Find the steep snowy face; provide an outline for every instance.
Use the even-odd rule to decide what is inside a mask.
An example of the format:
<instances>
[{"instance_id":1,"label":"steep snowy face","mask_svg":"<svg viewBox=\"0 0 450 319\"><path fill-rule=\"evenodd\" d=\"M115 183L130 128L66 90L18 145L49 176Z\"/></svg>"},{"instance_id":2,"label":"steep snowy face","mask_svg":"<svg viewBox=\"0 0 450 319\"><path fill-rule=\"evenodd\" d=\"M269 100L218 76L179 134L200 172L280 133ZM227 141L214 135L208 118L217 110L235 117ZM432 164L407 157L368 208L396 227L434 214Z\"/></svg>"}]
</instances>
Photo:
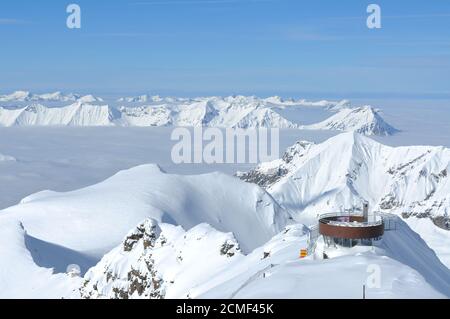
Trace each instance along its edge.
<instances>
[{"instance_id":1,"label":"steep snowy face","mask_svg":"<svg viewBox=\"0 0 450 319\"><path fill-rule=\"evenodd\" d=\"M203 101L177 105L158 105L134 107L122 107L118 109L105 105L94 105L89 103L100 102L93 97L89 96L82 98L75 103L65 107L47 107L41 104L33 104L20 108L0 108L0 126L109 126L113 125L124 126L166 126L171 125L175 126L196 127L247 128L295 128L298 126L285 119L273 110L256 106L246 106L232 105L228 107L217 105L210 101Z\"/></svg>"},{"instance_id":2,"label":"steep snowy face","mask_svg":"<svg viewBox=\"0 0 450 319\"><path fill-rule=\"evenodd\" d=\"M296 220L309 225L316 223L318 215L331 212L361 209L363 202L368 201L372 210L401 215L419 233L436 252L444 263L450 268L450 250L441 243L450 239L450 181L449 177L450 167L450 150L442 147L411 146L394 148L385 146L356 133L344 133L317 145L304 142L300 142L286 152L282 159L262 164L250 172L236 174L243 180L261 185L267 189L282 206L290 210Z\"/></svg>"},{"instance_id":3,"label":"steep snowy face","mask_svg":"<svg viewBox=\"0 0 450 319\"><path fill-rule=\"evenodd\" d=\"M314 145L314 143L306 141L300 141L295 144L286 151L281 159L270 162L260 164L257 168L248 172L237 172L236 176L247 182L256 184L262 187L267 188L279 181L294 169L292 162L304 156Z\"/></svg>"},{"instance_id":4,"label":"steep snowy face","mask_svg":"<svg viewBox=\"0 0 450 319\"><path fill-rule=\"evenodd\" d=\"M339 110L339 112L322 122L315 124L301 127L305 129L324 130L352 131L369 136L372 135L376 135L380 136L387 135L393 135L398 131L387 123L384 120L374 108L370 106L364 106L357 108L343 108Z\"/></svg>"},{"instance_id":5,"label":"steep snowy face","mask_svg":"<svg viewBox=\"0 0 450 319\"><path fill-rule=\"evenodd\" d=\"M118 125L127 126L137 126L142 127L155 126L159 127L164 126L168 126L173 124L172 113L170 109L164 106L156 106L152 107L148 106L143 106L141 107L122 107L118 110L121 114L120 118L117 122Z\"/></svg>"},{"instance_id":6,"label":"steep snowy face","mask_svg":"<svg viewBox=\"0 0 450 319\"><path fill-rule=\"evenodd\" d=\"M289 226L266 243L247 255L243 255L233 235L219 232L207 224L201 224L187 231L173 225L161 224L149 218L128 234L122 243L108 254L86 274L80 291L83 298L114 298L119 299L146 298L361 298L361 287L367 280L369 266L377 265L382 274L379 288L367 290L367 298L443 298L450 295L450 271L441 263L418 235L399 219L396 231L390 232L375 247L331 248L326 252L333 257L324 262L322 248L319 244L315 253L303 259L298 258L300 250L308 246L308 229L300 224Z\"/></svg>"},{"instance_id":7,"label":"steep snowy face","mask_svg":"<svg viewBox=\"0 0 450 319\"><path fill-rule=\"evenodd\" d=\"M16 109L0 108L0 126L4 126L8 127L13 126L106 126L113 125L114 120L117 115L115 110L106 105L101 106L88 104L81 102L77 102L73 104L65 107L57 107L53 108L47 107L41 104L32 104L25 107Z\"/></svg>"},{"instance_id":8,"label":"steep snowy face","mask_svg":"<svg viewBox=\"0 0 450 319\"><path fill-rule=\"evenodd\" d=\"M3 216L0 216L0 225L2 231L0 233L0 284L2 288L0 291L0 298L4 299L19 298L53 298L57 299L66 298L75 298L79 297L78 289L81 283L80 278L73 278L61 273L56 274L53 269L38 266L35 262L35 257L32 253L40 250L45 244L48 250L55 249L52 251L61 253L60 258L65 253L61 250L55 250L56 246L41 242L29 235L23 225L16 219Z\"/></svg>"},{"instance_id":9,"label":"steep snowy face","mask_svg":"<svg viewBox=\"0 0 450 319\"><path fill-rule=\"evenodd\" d=\"M125 234L139 222L147 218L153 218L161 222L179 225L188 230L202 223L208 223L220 231L233 232L243 250L247 252L264 243L281 230L289 220L290 216L261 187L243 182L233 177L218 173L193 176L182 176L166 174L155 165L144 165L122 172L99 184L76 191L65 193L44 192L33 195L25 199L19 205L3 210L1 214L13 216L21 220L30 234L42 240L95 256L101 256L120 242Z\"/></svg>"},{"instance_id":10,"label":"steep snowy face","mask_svg":"<svg viewBox=\"0 0 450 319\"><path fill-rule=\"evenodd\" d=\"M239 246L232 234L221 233L206 224L201 224L186 232L181 227L165 224L160 225L154 220L148 219L128 234L122 244L109 253L93 268L86 274L84 283L80 291L83 298L95 299L100 298L127 299L136 298L151 299L174 298L190 298L189 290L197 285L204 284L212 277L223 271L234 260L242 258Z\"/></svg>"},{"instance_id":11,"label":"steep snowy face","mask_svg":"<svg viewBox=\"0 0 450 319\"><path fill-rule=\"evenodd\" d=\"M364 200L368 201L373 209L385 212L401 214L405 217L414 216L421 218L431 218L437 225L448 229L444 222L450 211L450 150L442 147L429 147L423 146L391 148L378 143L366 137L353 133L344 133L318 145L302 142L289 149L281 160L262 164L253 171L238 174L243 180L254 182L266 188L278 201L283 206L297 212L297 217L300 221L307 222L306 217L312 223L318 214L361 207Z\"/></svg>"},{"instance_id":12,"label":"steep snowy face","mask_svg":"<svg viewBox=\"0 0 450 319\"><path fill-rule=\"evenodd\" d=\"M263 164L248 173L240 173L239 176L246 181L256 182L270 191L281 204L297 211L302 214L313 215L324 212L339 211L345 208L359 207L363 201L369 201L373 209L411 216L433 218L438 222L442 216L446 216L450 211L450 150L442 147L411 146L394 148L382 145L371 139L355 133L344 133L318 145L305 142L300 142L288 150L281 160Z\"/></svg>"},{"instance_id":13,"label":"steep snowy face","mask_svg":"<svg viewBox=\"0 0 450 319\"><path fill-rule=\"evenodd\" d=\"M223 100L216 98L210 98L196 101L178 101L177 104L159 103L150 106L134 107L124 107L120 108L122 115L121 124L133 126L168 126L168 125L192 127L245 128L297 128L297 125L284 118L269 107L261 106L259 102L244 100Z\"/></svg>"},{"instance_id":14,"label":"steep snowy face","mask_svg":"<svg viewBox=\"0 0 450 319\"><path fill-rule=\"evenodd\" d=\"M298 128L298 125L291 122L287 120L280 115L274 111L268 108L259 108L250 113L238 121L239 122L232 127L237 128L245 129L250 128L269 128L273 127L280 128Z\"/></svg>"},{"instance_id":15,"label":"steep snowy face","mask_svg":"<svg viewBox=\"0 0 450 319\"><path fill-rule=\"evenodd\" d=\"M398 131L385 122L378 112L370 106L351 108L350 102L346 100L337 102L325 101L312 102L304 100L285 100L276 96L263 99L252 96L248 97L244 96L185 98L165 97L144 95L136 97L122 98L118 100L122 105L118 108L100 104L104 101L92 95L81 96L72 94L65 95L59 92L38 95L23 91L19 91L7 96L0 96L0 102L5 101L25 102L29 101L42 103L29 105L25 107L17 106L13 108L0 107L0 126L63 125L94 126L116 125L121 126L169 126L235 128L245 129L266 128L329 130L354 131L367 135L391 135ZM321 108L330 112L339 111L325 121L315 124L302 126L281 115L282 110L290 109L295 112L303 108ZM80 120L75 116L72 120L70 112L81 105L88 110L87 118ZM59 102L76 101L76 103L68 106L60 107L46 107L43 102Z\"/></svg>"}]
</instances>

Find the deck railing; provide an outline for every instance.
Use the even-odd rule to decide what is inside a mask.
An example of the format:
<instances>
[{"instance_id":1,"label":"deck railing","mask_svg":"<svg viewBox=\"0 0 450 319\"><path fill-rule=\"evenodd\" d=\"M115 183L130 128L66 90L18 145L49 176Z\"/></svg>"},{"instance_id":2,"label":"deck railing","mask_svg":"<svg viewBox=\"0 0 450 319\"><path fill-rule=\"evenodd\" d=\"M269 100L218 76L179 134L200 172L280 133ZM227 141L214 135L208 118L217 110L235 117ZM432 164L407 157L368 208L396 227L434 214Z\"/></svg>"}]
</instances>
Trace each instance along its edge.
<instances>
[{"instance_id":1,"label":"deck railing","mask_svg":"<svg viewBox=\"0 0 450 319\"><path fill-rule=\"evenodd\" d=\"M340 217L364 217L360 214L344 213L330 213L324 214L319 216L319 222L335 226L350 227L372 227L381 225L385 222L382 216L378 214L369 214L368 221L349 221L329 220L329 218Z\"/></svg>"}]
</instances>

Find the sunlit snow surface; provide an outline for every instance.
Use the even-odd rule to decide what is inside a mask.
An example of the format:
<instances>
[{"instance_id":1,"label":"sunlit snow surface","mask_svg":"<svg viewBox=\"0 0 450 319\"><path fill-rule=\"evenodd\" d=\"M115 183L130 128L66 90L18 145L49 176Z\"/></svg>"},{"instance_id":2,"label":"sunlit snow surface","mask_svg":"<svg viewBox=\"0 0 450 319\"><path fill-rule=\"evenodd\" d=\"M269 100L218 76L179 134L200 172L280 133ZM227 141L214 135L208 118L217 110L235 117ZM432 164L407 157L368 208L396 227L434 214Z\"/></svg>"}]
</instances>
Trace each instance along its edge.
<instances>
[{"instance_id":1,"label":"sunlit snow surface","mask_svg":"<svg viewBox=\"0 0 450 319\"><path fill-rule=\"evenodd\" d=\"M101 127L0 127L0 208L12 207L0 212L0 274L1 298L34 297L43 298L78 297L83 280L64 275L66 266L73 263L80 265L83 274L113 248L113 261L128 264L135 262L127 256L114 255L127 233L147 218L154 218L171 234L174 244L173 253L164 250L158 253L162 275L167 282L166 297L207 297L306 298L325 297L360 298L369 265L376 264L382 268L382 287L367 292L369 298L413 297L430 298L450 297L449 271L441 262L449 265L449 232L436 227L429 219L411 218L399 223L399 232L388 234L375 250L342 250L331 260L316 258L298 259L299 250L306 245L307 237L302 231L283 235L283 226L292 221L285 210L264 190L223 174L183 176L220 171L229 175L254 168L251 164L174 165L169 157L174 142L169 140L172 128ZM429 104L382 106L381 117L400 131L391 136L371 137L385 145L394 146L428 145L450 147L450 106ZM328 106L320 104L292 110L287 107L278 111L281 116L294 123L310 125L327 119L338 111L324 110ZM197 268L195 254L182 239L185 231L192 238L213 236L218 242L206 240L202 249L211 249L211 256L220 272L200 273ZM281 153L300 139L320 143L341 132L326 130L291 130L281 131ZM220 254L220 240L232 232L242 250L230 260ZM56 95L50 97L75 101L81 97L60 97ZM177 264L180 250L185 255L184 262ZM136 167L148 163L157 163L166 173L153 165ZM101 100L90 96L86 104ZM101 261L117 267L110 259ZM40 192L47 189L66 193ZM94 276L102 281L100 272Z\"/></svg>"}]
</instances>

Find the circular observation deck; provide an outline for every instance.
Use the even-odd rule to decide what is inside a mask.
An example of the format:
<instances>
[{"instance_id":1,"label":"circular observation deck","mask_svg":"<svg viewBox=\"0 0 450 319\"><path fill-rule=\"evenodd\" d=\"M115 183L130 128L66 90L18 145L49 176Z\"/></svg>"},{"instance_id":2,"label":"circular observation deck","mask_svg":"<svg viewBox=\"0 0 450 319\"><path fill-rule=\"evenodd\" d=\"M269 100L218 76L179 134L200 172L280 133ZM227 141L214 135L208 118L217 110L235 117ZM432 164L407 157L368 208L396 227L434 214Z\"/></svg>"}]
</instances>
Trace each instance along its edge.
<instances>
[{"instance_id":1,"label":"circular observation deck","mask_svg":"<svg viewBox=\"0 0 450 319\"><path fill-rule=\"evenodd\" d=\"M330 214L322 215L319 220L319 232L321 235L333 238L346 239L370 239L379 238L384 235L384 222L382 216L371 216L367 221L362 215L348 215L350 214L343 215L337 214Z\"/></svg>"}]
</instances>

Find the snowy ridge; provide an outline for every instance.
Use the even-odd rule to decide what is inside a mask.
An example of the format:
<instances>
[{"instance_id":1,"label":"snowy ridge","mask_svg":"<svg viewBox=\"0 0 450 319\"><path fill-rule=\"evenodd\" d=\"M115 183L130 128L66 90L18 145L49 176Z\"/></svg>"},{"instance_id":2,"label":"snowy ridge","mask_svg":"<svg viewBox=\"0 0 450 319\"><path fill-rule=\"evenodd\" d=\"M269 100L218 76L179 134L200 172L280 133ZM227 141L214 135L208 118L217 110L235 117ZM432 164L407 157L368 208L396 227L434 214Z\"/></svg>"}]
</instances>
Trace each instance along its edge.
<instances>
[{"instance_id":1,"label":"snowy ridge","mask_svg":"<svg viewBox=\"0 0 450 319\"><path fill-rule=\"evenodd\" d=\"M0 108L0 126L4 126L8 127L13 126L107 126L112 125L114 119L116 115L113 109L106 105L101 106L88 104L81 102L77 102L73 104L65 107L50 108L40 104L33 104L22 108L14 109Z\"/></svg>"},{"instance_id":2,"label":"snowy ridge","mask_svg":"<svg viewBox=\"0 0 450 319\"><path fill-rule=\"evenodd\" d=\"M0 254L8 258L0 258L2 293L9 297L92 298L331 298L361 298L361 285L367 278L367 267L374 264L379 265L383 272L381 287L371 292L370 298L442 298L450 296L450 270L445 267L421 238L398 218L398 230L388 234L374 247L337 248L325 263L322 259L322 248L319 244L315 254L299 260L299 251L308 245L308 229L301 224L292 225L292 217L259 187L222 174L210 174L194 176L167 175L154 165L144 165L117 174L104 182L79 190L65 193L43 192L27 197L18 205L2 211L0 215L0 228L6 230L0 234ZM293 165L313 153L320 157L316 144L298 143L284 160ZM65 275L65 266L72 263L80 264L84 279Z\"/></svg>"},{"instance_id":3,"label":"snowy ridge","mask_svg":"<svg viewBox=\"0 0 450 319\"><path fill-rule=\"evenodd\" d=\"M321 250L314 255L299 261L298 256L299 249L307 244L307 228L300 224L289 226L265 244L245 256L240 250L238 242L229 234L219 232L206 224L202 224L186 232L182 228L146 220L130 233L121 244L109 253L85 275L83 284L80 290L83 298L109 298L118 299L141 298L149 299L178 298L361 298L361 285L367 277L367 267L374 264L379 265L383 272L381 287L367 294L371 298L444 298L450 294L450 272L418 236L399 220L398 232L388 234L376 247L337 248L328 254L336 256L324 262L321 257Z\"/></svg>"},{"instance_id":4,"label":"snowy ridge","mask_svg":"<svg viewBox=\"0 0 450 319\"><path fill-rule=\"evenodd\" d=\"M164 100L159 96L153 96L146 94L144 95L143 95L132 97L124 97L120 98L117 100L118 102L135 103L139 103L156 102L160 102Z\"/></svg>"},{"instance_id":5,"label":"snowy ridge","mask_svg":"<svg viewBox=\"0 0 450 319\"><path fill-rule=\"evenodd\" d=\"M20 91L7 96L0 97L0 101L38 101L42 103L12 107L0 107L0 126L140 126L144 127L157 126L211 127L248 129L255 128L269 128L354 131L367 135L392 135L398 131L386 123L375 109L369 106L357 108L350 108L350 102L346 100L337 102L325 101L312 102L304 100L285 100L279 97L271 97L263 99L252 96L207 97L201 98L180 98L153 96L145 95L119 99L120 106L103 105L99 104L103 100L92 95L88 95L83 97L74 95L63 95L59 92L50 94L38 95ZM281 111L289 108L294 110L309 107L322 108L331 112L337 112L328 119L318 124L302 126L280 115ZM52 101L76 101L76 103L61 107L49 107L41 104Z\"/></svg>"},{"instance_id":6,"label":"snowy ridge","mask_svg":"<svg viewBox=\"0 0 450 319\"><path fill-rule=\"evenodd\" d=\"M143 165L117 174L104 182L76 191L65 193L43 192L32 195L22 200L20 204L2 211L4 215L13 216L21 221L29 233L37 238L63 246L73 250L101 256L113 246L118 245L126 233L138 223L147 218L152 218L158 221L179 225L188 230L201 223L207 223L221 231L232 231L241 244L242 251L249 251L265 242L282 229L289 219L289 215L263 190L257 186L245 183L233 177L218 173L193 176L170 175L163 172L156 165Z\"/></svg>"},{"instance_id":7,"label":"snowy ridge","mask_svg":"<svg viewBox=\"0 0 450 319\"><path fill-rule=\"evenodd\" d=\"M386 135L393 135L399 131L384 121L384 120L380 115L377 110L370 106L365 106L353 109L349 108L342 108L334 115L322 122L312 125L302 126L303 129L320 130L352 131L369 136L372 135L377 135L381 136Z\"/></svg>"},{"instance_id":8,"label":"snowy ridge","mask_svg":"<svg viewBox=\"0 0 450 319\"><path fill-rule=\"evenodd\" d=\"M181 227L165 224L159 224L154 220L149 219L142 223L126 237L122 244L109 253L93 268L86 274L84 283L81 291L82 298L104 298L125 299L134 298L153 299L189 297L189 289L205 281L221 272L232 260L242 257L238 244L231 233L226 234L217 231L207 224L201 224L185 232Z\"/></svg>"},{"instance_id":9,"label":"snowy ridge","mask_svg":"<svg viewBox=\"0 0 450 319\"><path fill-rule=\"evenodd\" d=\"M10 94L4 95L0 95L0 102L70 102L79 101L87 103L100 102L104 101L101 98L95 97L92 95L81 96L81 95L72 93L66 94L59 92L40 94L33 94L27 91L17 91Z\"/></svg>"},{"instance_id":10,"label":"snowy ridge","mask_svg":"<svg viewBox=\"0 0 450 319\"><path fill-rule=\"evenodd\" d=\"M169 107L163 106L123 107L117 109L107 105L94 105L82 100L65 107L47 107L41 104L32 104L24 107L14 108L0 108L0 126L8 127L13 126L146 126L176 126L197 127L201 126L231 128L269 128L273 127L280 128L296 128L297 125L285 119L269 108L261 108L257 105L249 108L243 107L235 107L224 109L218 109L209 102L197 102L193 104Z\"/></svg>"},{"instance_id":11,"label":"snowy ridge","mask_svg":"<svg viewBox=\"0 0 450 319\"><path fill-rule=\"evenodd\" d=\"M206 97L187 98L177 97L162 97L158 95L153 95L145 94L140 96L124 97L120 98L116 101L124 103L138 103L161 104L179 104L201 102L207 102L209 101L215 104L228 104L241 105L262 104L267 106L280 108L293 107L317 107L329 109L337 109L350 106L350 102L348 100L336 101L329 101L325 100L317 101L310 101L303 99L285 99L278 96L274 96L265 98L261 98L254 96L248 96L236 95L225 97L216 96Z\"/></svg>"},{"instance_id":12,"label":"snowy ridge","mask_svg":"<svg viewBox=\"0 0 450 319\"><path fill-rule=\"evenodd\" d=\"M401 215L405 218L417 218L428 219L437 226L446 229L447 237L450 238L449 228L446 221L450 212L450 149L439 147L416 146L392 148L381 144L371 139L355 133L344 133L317 145L305 142L300 142L286 152L283 159L261 165L248 173L238 173L239 177L246 181L256 183L266 188L282 206L296 213L296 220L308 224L314 223L318 214L339 211L354 208L358 210L364 201L368 201L373 210ZM450 267L450 261L446 258L442 260ZM441 255L448 256L448 251L444 250Z\"/></svg>"},{"instance_id":13,"label":"snowy ridge","mask_svg":"<svg viewBox=\"0 0 450 319\"><path fill-rule=\"evenodd\" d=\"M2 231L0 233L0 265L0 281L2 289L0 291L0 298L54 298L59 299L63 297L66 298L76 297L80 294L76 292L81 283L80 278L71 278L64 274L55 274L53 270L38 266L34 261L30 250L36 250L35 239L28 235L22 224L14 218L8 218L0 215L0 223Z\"/></svg>"},{"instance_id":14,"label":"snowy ridge","mask_svg":"<svg viewBox=\"0 0 450 319\"><path fill-rule=\"evenodd\" d=\"M187 99L162 99L158 98L152 98L153 103L147 106L129 107L124 106L119 109L122 114L122 119L118 122L122 125L135 126L178 126L197 127L201 126L208 127L237 128L241 128L245 129L250 128L298 128L297 124L291 122L280 115L266 103L256 98L236 97L221 98L215 97L209 98Z\"/></svg>"}]
</instances>

